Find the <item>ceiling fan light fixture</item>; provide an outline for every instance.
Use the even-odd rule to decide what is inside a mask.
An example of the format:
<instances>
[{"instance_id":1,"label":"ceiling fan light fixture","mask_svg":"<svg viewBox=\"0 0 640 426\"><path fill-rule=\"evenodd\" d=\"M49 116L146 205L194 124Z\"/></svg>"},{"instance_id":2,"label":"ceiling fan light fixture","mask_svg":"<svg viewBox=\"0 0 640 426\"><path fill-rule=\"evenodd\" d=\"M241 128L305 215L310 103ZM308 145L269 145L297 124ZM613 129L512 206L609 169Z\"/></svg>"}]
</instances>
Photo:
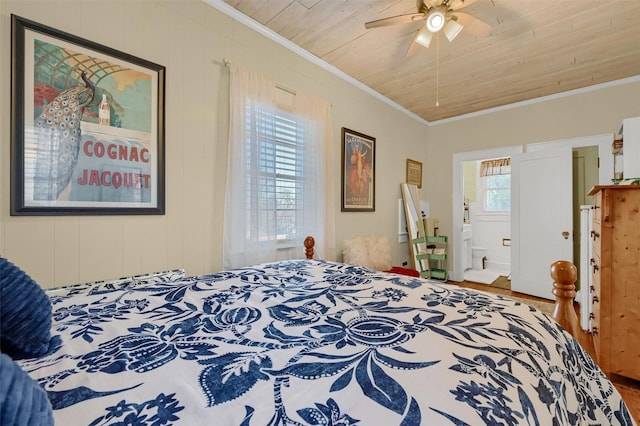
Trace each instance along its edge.
<instances>
[{"instance_id":1,"label":"ceiling fan light fixture","mask_svg":"<svg viewBox=\"0 0 640 426\"><path fill-rule=\"evenodd\" d=\"M426 27L430 32L435 33L439 32L444 26L446 22L446 8L439 6L433 8L428 14L426 20Z\"/></svg>"},{"instance_id":2,"label":"ceiling fan light fixture","mask_svg":"<svg viewBox=\"0 0 640 426\"><path fill-rule=\"evenodd\" d=\"M430 46L431 41L433 37L433 33L430 32L423 28L416 37L415 42L426 48Z\"/></svg>"},{"instance_id":3,"label":"ceiling fan light fixture","mask_svg":"<svg viewBox=\"0 0 640 426\"><path fill-rule=\"evenodd\" d=\"M443 30L443 31L449 42L453 41L458 34L460 33L464 26L460 24L456 21L452 19L445 26Z\"/></svg>"}]
</instances>

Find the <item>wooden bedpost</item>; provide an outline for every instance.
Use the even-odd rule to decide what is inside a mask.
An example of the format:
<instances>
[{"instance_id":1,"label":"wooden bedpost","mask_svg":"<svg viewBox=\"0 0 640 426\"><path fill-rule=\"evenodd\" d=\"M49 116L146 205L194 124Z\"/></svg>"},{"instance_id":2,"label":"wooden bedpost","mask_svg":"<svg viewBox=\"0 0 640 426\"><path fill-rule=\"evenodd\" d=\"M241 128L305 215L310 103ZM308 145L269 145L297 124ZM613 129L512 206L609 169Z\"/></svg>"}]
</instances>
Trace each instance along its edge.
<instances>
[{"instance_id":1,"label":"wooden bedpost","mask_svg":"<svg viewBox=\"0 0 640 426\"><path fill-rule=\"evenodd\" d=\"M556 297L555 307L552 316L561 326L573 336L577 338L579 333L579 328L578 319L573 304L574 299L576 295L575 288L575 282L577 278L577 268L569 261L560 260L553 263L550 268L550 275L554 282L553 287L553 293Z\"/></svg>"},{"instance_id":2,"label":"wooden bedpost","mask_svg":"<svg viewBox=\"0 0 640 426\"><path fill-rule=\"evenodd\" d=\"M305 254L307 259L313 259L314 253L314 249L315 241L313 237L309 236L307 236L304 241L305 250Z\"/></svg>"}]
</instances>

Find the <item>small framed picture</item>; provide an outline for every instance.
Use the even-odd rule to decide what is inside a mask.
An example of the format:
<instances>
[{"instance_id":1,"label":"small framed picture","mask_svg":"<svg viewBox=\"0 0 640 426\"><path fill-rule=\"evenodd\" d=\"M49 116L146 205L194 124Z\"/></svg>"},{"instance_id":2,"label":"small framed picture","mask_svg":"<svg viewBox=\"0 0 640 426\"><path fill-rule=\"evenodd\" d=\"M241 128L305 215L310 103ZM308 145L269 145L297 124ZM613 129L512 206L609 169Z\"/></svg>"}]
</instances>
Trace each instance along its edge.
<instances>
[{"instance_id":1,"label":"small framed picture","mask_svg":"<svg viewBox=\"0 0 640 426\"><path fill-rule=\"evenodd\" d=\"M342 127L342 180L341 184L342 190L342 199L341 212L375 212L375 138Z\"/></svg>"},{"instance_id":2,"label":"small framed picture","mask_svg":"<svg viewBox=\"0 0 640 426\"><path fill-rule=\"evenodd\" d=\"M418 188L422 188L422 163L411 159L406 159L406 183L415 184Z\"/></svg>"}]
</instances>

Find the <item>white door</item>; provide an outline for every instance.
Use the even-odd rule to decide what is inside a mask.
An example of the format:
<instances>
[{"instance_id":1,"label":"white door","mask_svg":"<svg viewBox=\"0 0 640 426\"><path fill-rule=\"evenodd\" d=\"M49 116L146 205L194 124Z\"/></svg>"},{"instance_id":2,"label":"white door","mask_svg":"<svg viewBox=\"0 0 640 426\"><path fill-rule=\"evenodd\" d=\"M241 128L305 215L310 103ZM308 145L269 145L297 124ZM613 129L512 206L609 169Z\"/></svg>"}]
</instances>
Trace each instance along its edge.
<instances>
[{"instance_id":1,"label":"white door","mask_svg":"<svg viewBox=\"0 0 640 426\"><path fill-rule=\"evenodd\" d=\"M550 265L557 260L573 261L572 190L572 148L567 146L559 149L546 149L512 156L511 162L512 182L511 196L512 206L512 260L511 290L548 299L555 299L552 293L553 281L550 277Z\"/></svg>"}]
</instances>

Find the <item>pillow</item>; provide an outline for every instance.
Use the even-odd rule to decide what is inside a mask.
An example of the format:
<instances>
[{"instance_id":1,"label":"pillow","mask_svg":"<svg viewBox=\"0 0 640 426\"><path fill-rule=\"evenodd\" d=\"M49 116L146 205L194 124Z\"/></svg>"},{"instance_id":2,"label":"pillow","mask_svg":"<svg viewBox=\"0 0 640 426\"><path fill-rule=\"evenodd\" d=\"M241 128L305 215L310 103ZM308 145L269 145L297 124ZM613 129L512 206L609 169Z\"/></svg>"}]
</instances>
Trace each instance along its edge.
<instances>
[{"instance_id":1,"label":"pillow","mask_svg":"<svg viewBox=\"0 0 640 426\"><path fill-rule=\"evenodd\" d=\"M372 268L381 271L385 271L391 268L392 266L390 247L389 240L385 237L366 237L368 257Z\"/></svg>"},{"instance_id":2,"label":"pillow","mask_svg":"<svg viewBox=\"0 0 640 426\"><path fill-rule=\"evenodd\" d=\"M121 290L138 285L162 282L173 282L182 280L185 276L184 268L165 271L138 275L109 280L104 280L64 286L45 290L45 292L49 297L60 296L60 297L86 293L92 295L106 293L116 290Z\"/></svg>"},{"instance_id":3,"label":"pillow","mask_svg":"<svg viewBox=\"0 0 640 426\"><path fill-rule=\"evenodd\" d=\"M17 426L28 425L54 425L53 412L52 407L45 390L14 361L4 353L0 353L0 424Z\"/></svg>"},{"instance_id":4,"label":"pillow","mask_svg":"<svg viewBox=\"0 0 640 426\"><path fill-rule=\"evenodd\" d=\"M343 262L346 263L371 268L376 270L383 271L390 269L392 265L389 240L385 237L359 237L349 240L344 240L343 245Z\"/></svg>"},{"instance_id":5,"label":"pillow","mask_svg":"<svg viewBox=\"0 0 640 426\"><path fill-rule=\"evenodd\" d=\"M343 241L343 262L348 264L362 266L372 268L372 265L369 258L366 241L363 237L359 237L352 239Z\"/></svg>"},{"instance_id":6,"label":"pillow","mask_svg":"<svg viewBox=\"0 0 640 426\"><path fill-rule=\"evenodd\" d=\"M4 258L0 257L0 345L2 351L14 359L19 359L42 356L57 348L60 341L59 335L53 338L50 333L52 321L52 305L44 291L35 281L19 268Z\"/></svg>"}]
</instances>

